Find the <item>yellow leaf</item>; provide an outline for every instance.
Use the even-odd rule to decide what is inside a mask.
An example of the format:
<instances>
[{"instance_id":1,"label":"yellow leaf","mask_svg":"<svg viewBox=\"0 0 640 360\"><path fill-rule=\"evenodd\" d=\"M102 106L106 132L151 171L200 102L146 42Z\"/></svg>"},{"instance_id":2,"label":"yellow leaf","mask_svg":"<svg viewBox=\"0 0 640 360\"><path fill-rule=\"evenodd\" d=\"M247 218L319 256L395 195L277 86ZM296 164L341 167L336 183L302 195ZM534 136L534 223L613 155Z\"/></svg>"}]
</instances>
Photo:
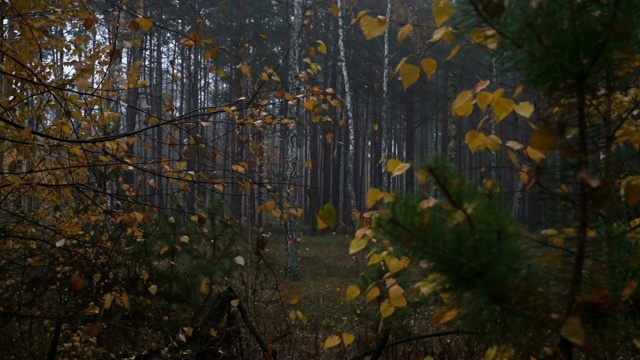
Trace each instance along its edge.
<instances>
[{"instance_id":1,"label":"yellow leaf","mask_svg":"<svg viewBox=\"0 0 640 360\"><path fill-rule=\"evenodd\" d=\"M144 32L148 32L152 26L153 23L152 20L144 18L138 18L137 21Z\"/></svg>"},{"instance_id":2,"label":"yellow leaf","mask_svg":"<svg viewBox=\"0 0 640 360\"><path fill-rule=\"evenodd\" d=\"M238 256L234 258L234 260L238 265L243 266L245 265L245 260L242 256Z\"/></svg>"},{"instance_id":3,"label":"yellow leaf","mask_svg":"<svg viewBox=\"0 0 640 360\"><path fill-rule=\"evenodd\" d=\"M530 146L526 146L525 152L529 158L535 161L535 162L539 162L543 161L546 157L543 153L534 148Z\"/></svg>"},{"instance_id":4,"label":"yellow leaf","mask_svg":"<svg viewBox=\"0 0 640 360\"><path fill-rule=\"evenodd\" d=\"M298 297L291 299L289 302L290 305L295 305L300 302L300 298Z\"/></svg>"},{"instance_id":5,"label":"yellow leaf","mask_svg":"<svg viewBox=\"0 0 640 360\"><path fill-rule=\"evenodd\" d=\"M367 205L367 209L371 209L380 199L382 199L383 195L382 191L376 188L370 188L367 192L366 199Z\"/></svg>"},{"instance_id":6,"label":"yellow leaf","mask_svg":"<svg viewBox=\"0 0 640 360\"><path fill-rule=\"evenodd\" d=\"M351 242L349 248L349 253L350 255L356 253L360 251L366 247L369 241L369 239L365 237L364 238L354 239Z\"/></svg>"},{"instance_id":7,"label":"yellow leaf","mask_svg":"<svg viewBox=\"0 0 640 360\"><path fill-rule=\"evenodd\" d=\"M524 87L524 85L520 84L515 90L513 96L513 98L515 98L523 91Z\"/></svg>"},{"instance_id":8,"label":"yellow leaf","mask_svg":"<svg viewBox=\"0 0 640 360\"><path fill-rule=\"evenodd\" d=\"M492 109L496 117L496 121L499 122L501 121L513 111L515 104L513 100L499 96L494 95L494 98L491 104Z\"/></svg>"},{"instance_id":9,"label":"yellow leaf","mask_svg":"<svg viewBox=\"0 0 640 360\"><path fill-rule=\"evenodd\" d=\"M560 332L561 336L573 343L579 346L584 346L585 344L586 333L583 326L580 316L577 314L573 314L568 317L566 321L562 327Z\"/></svg>"},{"instance_id":10,"label":"yellow leaf","mask_svg":"<svg viewBox=\"0 0 640 360\"><path fill-rule=\"evenodd\" d=\"M65 245L66 241L65 239L62 239L60 240L55 243L56 248L57 247L61 247Z\"/></svg>"},{"instance_id":11,"label":"yellow leaf","mask_svg":"<svg viewBox=\"0 0 640 360\"><path fill-rule=\"evenodd\" d=\"M338 5L334 3L331 7L333 15L337 17L339 14L339 10L340 10Z\"/></svg>"},{"instance_id":12,"label":"yellow leaf","mask_svg":"<svg viewBox=\"0 0 640 360\"><path fill-rule=\"evenodd\" d=\"M379 16L375 18L371 16L365 15L360 20L360 26L366 39L369 40L381 35L387 30L388 22L386 18L382 16Z\"/></svg>"},{"instance_id":13,"label":"yellow leaf","mask_svg":"<svg viewBox=\"0 0 640 360\"><path fill-rule=\"evenodd\" d=\"M426 58L421 61L421 65L429 80L436 73L437 69L437 62L435 59L431 58Z\"/></svg>"},{"instance_id":14,"label":"yellow leaf","mask_svg":"<svg viewBox=\"0 0 640 360\"><path fill-rule=\"evenodd\" d=\"M515 350L512 346L508 345L502 345L498 346L494 346L488 349L485 354L483 360L510 360L515 358Z\"/></svg>"},{"instance_id":15,"label":"yellow leaf","mask_svg":"<svg viewBox=\"0 0 640 360\"><path fill-rule=\"evenodd\" d=\"M529 118L532 114L534 110L534 107L530 102L526 101L527 102L522 102L514 106L514 111L520 115L526 118Z\"/></svg>"},{"instance_id":16,"label":"yellow leaf","mask_svg":"<svg viewBox=\"0 0 640 360\"><path fill-rule=\"evenodd\" d=\"M103 308L105 309L109 309L111 306L113 299L113 295L110 293L108 293L104 295L104 303Z\"/></svg>"},{"instance_id":17,"label":"yellow leaf","mask_svg":"<svg viewBox=\"0 0 640 360\"><path fill-rule=\"evenodd\" d=\"M451 106L452 111L454 115L459 116L466 116L470 115L473 111L473 91L469 90L466 90L459 93L456 98L453 102Z\"/></svg>"},{"instance_id":18,"label":"yellow leaf","mask_svg":"<svg viewBox=\"0 0 640 360\"><path fill-rule=\"evenodd\" d=\"M391 175L393 177L400 175L407 171L411 166L410 164L406 163L402 163L395 167L395 168Z\"/></svg>"},{"instance_id":19,"label":"yellow leaf","mask_svg":"<svg viewBox=\"0 0 640 360\"><path fill-rule=\"evenodd\" d=\"M190 236L184 235L180 237L179 240L184 243L189 243L190 239L189 237Z\"/></svg>"},{"instance_id":20,"label":"yellow leaf","mask_svg":"<svg viewBox=\"0 0 640 360\"><path fill-rule=\"evenodd\" d=\"M461 45L459 44L453 48L449 54L443 61L447 61L453 58L459 51L461 49Z\"/></svg>"},{"instance_id":21,"label":"yellow leaf","mask_svg":"<svg viewBox=\"0 0 640 360\"><path fill-rule=\"evenodd\" d=\"M381 293L379 288L376 286L375 286L368 291L367 292L365 296L365 300L367 304L371 301L375 299L380 296Z\"/></svg>"},{"instance_id":22,"label":"yellow leaf","mask_svg":"<svg viewBox=\"0 0 640 360\"><path fill-rule=\"evenodd\" d=\"M423 169L419 169L417 170L416 171L416 175L419 185L424 185L429 181L429 177L427 171Z\"/></svg>"},{"instance_id":23,"label":"yellow leaf","mask_svg":"<svg viewBox=\"0 0 640 360\"><path fill-rule=\"evenodd\" d=\"M516 141L508 141L504 144L508 147L509 147L514 150L517 151L522 149L526 147L522 144Z\"/></svg>"},{"instance_id":24,"label":"yellow leaf","mask_svg":"<svg viewBox=\"0 0 640 360\"><path fill-rule=\"evenodd\" d=\"M436 42L444 38L446 42L450 41L448 40L452 35L451 28L448 26L437 28L434 32L431 39L430 38L429 42Z\"/></svg>"},{"instance_id":25,"label":"yellow leaf","mask_svg":"<svg viewBox=\"0 0 640 360\"><path fill-rule=\"evenodd\" d=\"M352 343L355 339L355 336L351 334L347 333L344 333L342 336L342 340L345 346L347 346Z\"/></svg>"},{"instance_id":26,"label":"yellow leaf","mask_svg":"<svg viewBox=\"0 0 640 360\"><path fill-rule=\"evenodd\" d=\"M168 246L164 246L164 247L160 249L160 255L161 255L168 251L169 249L169 247Z\"/></svg>"},{"instance_id":27,"label":"yellow leaf","mask_svg":"<svg viewBox=\"0 0 640 360\"><path fill-rule=\"evenodd\" d=\"M341 339L340 337L335 335L331 335L326 339L324 344L324 348L329 348L334 347L340 344L341 343Z\"/></svg>"},{"instance_id":28,"label":"yellow leaf","mask_svg":"<svg viewBox=\"0 0 640 360\"><path fill-rule=\"evenodd\" d=\"M389 173L393 173L398 166L404 163L396 159L389 159L386 164L387 170Z\"/></svg>"},{"instance_id":29,"label":"yellow leaf","mask_svg":"<svg viewBox=\"0 0 640 360\"><path fill-rule=\"evenodd\" d=\"M122 300L122 305L125 309L130 311L130 299L127 293L125 291L122 295L121 302Z\"/></svg>"},{"instance_id":30,"label":"yellow leaf","mask_svg":"<svg viewBox=\"0 0 640 360\"><path fill-rule=\"evenodd\" d=\"M420 75L420 68L414 65L408 64L406 63L401 66L400 71L400 77L403 84L405 90L415 83L418 79Z\"/></svg>"},{"instance_id":31,"label":"yellow leaf","mask_svg":"<svg viewBox=\"0 0 640 360\"><path fill-rule=\"evenodd\" d=\"M433 325L438 326L443 324L454 319L457 315L458 313L457 309L453 308L455 309L441 309L436 312L433 317L432 320Z\"/></svg>"},{"instance_id":32,"label":"yellow leaf","mask_svg":"<svg viewBox=\"0 0 640 360\"><path fill-rule=\"evenodd\" d=\"M489 149L493 151L497 151L502 143L502 141L498 136L494 135L489 135L486 139L486 145Z\"/></svg>"},{"instance_id":33,"label":"yellow leaf","mask_svg":"<svg viewBox=\"0 0 640 360\"><path fill-rule=\"evenodd\" d=\"M491 81L489 80L485 80L478 82L478 84L476 86L476 90L475 88L476 93L477 93L483 90L489 85Z\"/></svg>"},{"instance_id":34,"label":"yellow leaf","mask_svg":"<svg viewBox=\"0 0 640 360\"><path fill-rule=\"evenodd\" d=\"M317 48L320 53L325 54L327 53L327 47L325 43L321 40L317 40L318 45Z\"/></svg>"},{"instance_id":35,"label":"yellow leaf","mask_svg":"<svg viewBox=\"0 0 640 360\"><path fill-rule=\"evenodd\" d=\"M478 150L483 150L486 146L486 135L480 132L475 130L471 130L465 135L465 140L468 146L473 153Z\"/></svg>"},{"instance_id":36,"label":"yellow leaf","mask_svg":"<svg viewBox=\"0 0 640 360\"><path fill-rule=\"evenodd\" d=\"M346 291L346 301L349 301L357 297L361 292L358 286L354 285L349 285Z\"/></svg>"},{"instance_id":37,"label":"yellow leaf","mask_svg":"<svg viewBox=\"0 0 640 360\"><path fill-rule=\"evenodd\" d=\"M529 146L536 149L544 154L546 154L556 149L557 145L557 135L547 125L543 124L536 129L531 136L529 142Z\"/></svg>"},{"instance_id":38,"label":"yellow leaf","mask_svg":"<svg viewBox=\"0 0 640 360\"><path fill-rule=\"evenodd\" d=\"M200 291L205 294L209 292L210 288L210 281L208 277L204 277L201 282L200 287Z\"/></svg>"},{"instance_id":39,"label":"yellow leaf","mask_svg":"<svg viewBox=\"0 0 640 360\"><path fill-rule=\"evenodd\" d=\"M209 334L214 337L216 337L218 335L218 331L216 329L212 328L209 329Z\"/></svg>"},{"instance_id":40,"label":"yellow leaf","mask_svg":"<svg viewBox=\"0 0 640 360\"><path fill-rule=\"evenodd\" d=\"M413 25L411 24L406 24L408 25L403 26L398 33L397 37L399 43L402 43L408 35L413 29Z\"/></svg>"},{"instance_id":41,"label":"yellow leaf","mask_svg":"<svg viewBox=\"0 0 640 360\"><path fill-rule=\"evenodd\" d=\"M382 318L385 318L393 314L395 307L388 301L390 300L386 300L380 304L380 311Z\"/></svg>"},{"instance_id":42,"label":"yellow leaf","mask_svg":"<svg viewBox=\"0 0 640 360\"><path fill-rule=\"evenodd\" d=\"M488 106L491 102L493 98L493 96L490 92L484 91L480 91L476 96L476 102L481 110L486 111Z\"/></svg>"},{"instance_id":43,"label":"yellow leaf","mask_svg":"<svg viewBox=\"0 0 640 360\"><path fill-rule=\"evenodd\" d=\"M157 285L154 284L154 285L149 286L148 291L153 295L155 295L157 291Z\"/></svg>"},{"instance_id":44,"label":"yellow leaf","mask_svg":"<svg viewBox=\"0 0 640 360\"><path fill-rule=\"evenodd\" d=\"M308 320L306 316L300 311L296 311L296 314L297 316L303 324L304 325L306 325L308 322Z\"/></svg>"},{"instance_id":45,"label":"yellow leaf","mask_svg":"<svg viewBox=\"0 0 640 360\"><path fill-rule=\"evenodd\" d=\"M331 203L326 203L323 207L317 214L318 228L320 230L326 227L333 229L336 227L336 211Z\"/></svg>"},{"instance_id":46,"label":"yellow leaf","mask_svg":"<svg viewBox=\"0 0 640 360\"><path fill-rule=\"evenodd\" d=\"M394 256L389 254L384 257L385 264L391 273L395 273L405 268L409 265L410 261L407 257L403 257L399 259L398 258Z\"/></svg>"},{"instance_id":47,"label":"yellow leaf","mask_svg":"<svg viewBox=\"0 0 640 360\"><path fill-rule=\"evenodd\" d=\"M435 0L432 6L432 11L436 22L436 26L438 27L452 17L455 11L454 5L448 0Z\"/></svg>"},{"instance_id":48,"label":"yellow leaf","mask_svg":"<svg viewBox=\"0 0 640 360\"><path fill-rule=\"evenodd\" d=\"M398 285L396 284L389 288L389 299L390 303L396 307L403 307L407 305L406 299L404 295L404 290Z\"/></svg>"}]
</instances>

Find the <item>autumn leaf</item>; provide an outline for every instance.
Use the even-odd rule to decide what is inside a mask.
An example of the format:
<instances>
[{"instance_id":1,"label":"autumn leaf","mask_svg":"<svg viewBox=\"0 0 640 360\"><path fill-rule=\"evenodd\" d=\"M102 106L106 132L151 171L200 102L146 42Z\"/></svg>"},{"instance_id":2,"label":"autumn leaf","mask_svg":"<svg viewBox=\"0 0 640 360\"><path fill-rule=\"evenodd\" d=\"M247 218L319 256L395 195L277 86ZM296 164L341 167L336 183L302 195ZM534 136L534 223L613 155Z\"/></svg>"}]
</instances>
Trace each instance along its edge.
<instances>
[{"instance_id":1,"label":"autumn leaf","mask_svg":"<svg viewBox=\"0 0 640 360\"><path fill-rule=\"evenodd\" d=\"M349 285L346 291L346 301L349 301L355 299L361 293L359 287L355 285Z\"/></svg>"},{"instance_id":2,"label":"autumn leaf","mask_svg":"<svg viewBox=\"0 0 640 360\"><path fill-rule=\"evenodd\" d=\"M137 21L144 32L148 32L152 26L153 23L152 20L144 18L138 18Z\"/></svg>"},{"instance_id":3,"label":"autumn leaf","mask_svg":"<svg viewBox=\"0 0 640 360\"><path fill-rule=\"evenodd\" d=\"M465 136L465 140L472 153L474 153L478 150L482 150L486 147L485 142L486 144L486 135L480 132L475 130L470 130Z\"/></svg>"},{"instance_id":4,"label":"autumn leaf","mask_svg":"<svg viewBox=\"0 0 640 360\"><path fill-rule=\"evenodd\" d=\"M458 314L458 313L457 309L448 309L444 308L446 309L441 309L436 312L432 318L432 323L434 326L438 326L450 321L454 319Z\"/></svg>"},{"instance_id":5,"label":"autumn leaf","mask_svg":"<svg viewBox=\"0 0 640 360\"><path fill-rule=\"evenodd\" d=\"M428 78L430 80L437 70L437 66L438 64L436 60L432 58L426 58L422 60L421 61L421 66Z\"/></svg>"},{"instance_id":6,"label":"autumn leaf","mask_svg":"<svg viewBox=\"0 0 640 360\"><path fill-rule=\"evenodd\" d=\"M385 318L392 315L395 310L395 307L391 304L389 300L386 300L380 304L380 310L379 310L382 317L383 318Z\"/></svg>"},{"instance_id":7,"label":"autumn leaf","mask_svg":"<svg viewBox=\"0 0 640 360\"><path fill-rule=\"evenodd\" d=\"M245 264L245 259L241 256L236 256L234 259L235 263L241 266L244 266Z\"/></svg>"},{"instance_id":8,"label":"autumn leaf","mask_svg":"<svg viewBox=\"0 0 640 360\"><path fill-rule=\"evenodd\" d=\"M453 4L448 0L437 0L433 2L432 8L432 12L436 22L436 26L439 27L450 18L455 13L455 8Z\"/></svg>"},{"instance_id":9,"label":"autumn leaf","mask_svg":"<svg viewBox=\"0 0 640 360\"><path fill-rule=\"evenodd\" d=\"M367 304L371 301L375 299L381 295L380 289L376 286L375 286L370 289L367 292L365 296L365 301Z\"/></svg>"},{"instance_id":10,"label":"autumn leaf","mask_svg":"<svg viewBox=\"0 0 640 360\"><path fill-rule=\"evenodd\" d=\"M157 294L156 293L158 288L156 284L149 286L148 291L153 295Z\"/></svg>"},{"instance_id":11,"label":"autumn leaf","mask_svg":"<svg viewBox=\"0 0 640 360\"><path fill-rule=\"evenodd\" d=\"M400 67L400 77L403 84L405 90L415 83L418 79L420 75L420 68L414 65L405 63Z\"/></svg>"},{"instance_id":12,"label":"autumn leaf","mask_svg":"<svg viewBox=\"0 0 640 360\"><path fill-rule=\"evenodd\" d=\"M534 111L534 107L530 102L526 101L527 102L521 102L514 106L514 111L518 114L526 118L528 118L532 115Z\"/></svg>"},{"instance_id":13,"label":"autumn leaf","mask_svg":"<svg viewBox=\"0 0 640 360\"><path fill-rule=\"evenodd\" d=\"M317 40L318 45L317 48L320 53L325 54L327 53L327 47L325 43L321 40Z\"/></svg>"},{"instance_id":14,"label":"autumn leaf","mask_svg":"<svg viewBox=\"0 0 640 360\"><path fill-rule=\"evenodd\" d=\"M331 335L325 340L323 348L331 348L336 346L340 344L342 340L341 339L340 337L335 335Z\"/></svg>"},{"instance_id":15,"label":"autumn leaf","mask_svg":"<svg viewBox=\"0 0 640 360\"><path fill-rule=\"evenodd\" d=\"M365 237L361 238L357 238L353 239L350 243L349 249L349 253L350 255L356 253L360 251L366 247L369 241L369 239Z\"/></svg>"},{"instance_id":16,"label":"autumn leaf","mask_svg":"<svg viewBox=\"0 0 640 360\"><path fill-rule=\"evenodd\" d=\"M511 99L495 96L495 93L494 96L495 97L491 103L492 110L496 116L496 121L499 122L505 119L514 109L515 104L513 100Z\"/></svg>"},{"instance_id":17,"label":"autumn leaf","mask_svg":"<svg viewBox=\"0 0 640 360\"><path fill-rule=\"evenodd\" d=\"M375 18L368 15L364 15L360 20L360 26L365 37L368 40L372 39L381 35L386 31L388 23L386 17L379 16Z\"/></svg>"},{"instance_id":18,"label":"autumn leaf","mask_svg":"<svg viewBox=\"0 0 640 360\"><path fill-rule=\"evenodd\" d=\"M355 339L355 336L349 333L343 333L342 338L342 340L345 346L347 346L352 343Z\"/></svg>"},{"instance_id":19,"label":"autumn leaf","mask_svg":"<svg viewBox=\"0 0 640 360\"><path fill-rule=\"evenodd\" d=\"M493 99L493 95L489 92L485 91L480 91L476 96L476 102L478 106L482 111L486 111L489 105Z\"/></svg>"},{"instance_id":20,"label":"autumn leaf","mask_svg":"<svg viewBox=\"0 0 640 360\"><path fill-rule=\"evenodd\" d=\"M561 336L573 343L579 346L584 346L586 342L586 333L581 320L579 314L574 313L568 317L566 321L563 325L560 331Z\"/></svg>"},{"instance_id":21,"label":"autumn leaf","mask_svg":"<svg viewBox=\"0 0 640 360\"><path fill-rule=\"evenodd\" d=\"M466 116L470 115L473 111L473 102L472 104L474 94L472 90L466 90L459 93L456 97L451 106L452 111L455 116Z\"/></svg>"},{"instance_id":22,"label":"autumn leaf","mask_svg":"<svg viewBox=\"0 0 640 360\"><path fill-rule=\"evenodd\" d=\"M366 197L367 209L371 209L380 199L382 199L383 195L382 191L376 188L370 188L368 189Z\"/></svg>"},{"instance_id":23,"label":"autumn leaf","mask_svg":"<svg viewBox=\"0 0 640 360\"><path fill-rule=\"evenodd\" d=\"M530 138L529 142L529 146L545 154L549 153L557 148L557 136L555 132L550 129L547 125L543 124L533 132Z\"/></svg>"},{"instance_id":24,"label":"autumn leaf","mask_svg":"<svg viewBox=\"0 0 640 360\"><path fill-rule=\"evenodd\" d=\"M458 44L451 50L449 54L443 61L447 61L451 59L458 53L461 48L461 46L462 45Z\"/></svg>"},{"instance_id":25,"label":"autumn leaf","mask_svg":"<svg viewBox=\"0 0 640 360\"><path fill-rule=\"evenodd\" d=\"M413 29L413 25L412 24L408 24L404 26L403 26L398 33L397 37L399 43L402 43L409 34Z\"/></svg>"},{"instance_id":26,"label":"autumn leaf","mask_svg":"<svg viewBox=\"0 0 640 360\"><path fill-rule=\"evenodd\" d=\"M323 207L317 214L317 223L319 231L325 228L335 229L336 224L336 211L331 203L326 203Z\"/></svg>"}]
</instances>

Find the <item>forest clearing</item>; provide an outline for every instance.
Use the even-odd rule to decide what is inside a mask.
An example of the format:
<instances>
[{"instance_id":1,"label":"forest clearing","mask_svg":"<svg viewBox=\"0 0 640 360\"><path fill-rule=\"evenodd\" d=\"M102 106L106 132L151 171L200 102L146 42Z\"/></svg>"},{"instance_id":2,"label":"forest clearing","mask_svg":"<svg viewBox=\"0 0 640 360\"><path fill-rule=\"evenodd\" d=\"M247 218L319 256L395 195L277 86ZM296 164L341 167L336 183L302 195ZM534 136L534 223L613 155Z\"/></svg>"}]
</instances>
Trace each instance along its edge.
<instances>
[{"instance_id":1,"label":"forest clearing","mask_svg":"<svg viewBox=\"0 0 640 360\"><path fill-rule=\"evenodd\" d=\"M8 359L372 359L640 359L640 3L631 0L0 0L0 357Z\"/></svg>"}]
</instances>

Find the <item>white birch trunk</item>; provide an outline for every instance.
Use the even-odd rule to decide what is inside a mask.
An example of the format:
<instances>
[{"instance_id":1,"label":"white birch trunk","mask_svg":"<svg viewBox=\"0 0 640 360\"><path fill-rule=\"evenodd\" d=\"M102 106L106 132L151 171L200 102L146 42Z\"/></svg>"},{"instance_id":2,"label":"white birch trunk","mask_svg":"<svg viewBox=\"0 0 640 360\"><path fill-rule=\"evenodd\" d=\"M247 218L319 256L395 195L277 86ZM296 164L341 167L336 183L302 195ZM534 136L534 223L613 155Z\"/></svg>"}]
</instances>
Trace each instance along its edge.
<instances>
[{"instance_id":1,"label":"white birch trunk","mask_svg":"<svg viewBox=\"0 0 640 360\"><path fill-rule=\"evenodd\" d=\"M339 61L341 66L344 84L346 111L346 121L348 128L349 137L347 146L345 147L346 155L346 171L348 199L354 228L358 226L355 215L356 207L356 201L353 180L353 165L354 159L353 155L355 142L351 92L348 74L346 59L343 18L343 8L344 0L339 0L338 26L339 44Z\"/></svg>"},{"instance_id":2,"label":"white birch trunk","mask_svg":"<svg viewBox=\"0 0 640 360\"><path fill-rule=\"evenodd\" d=\"M286 136L286 146L287 156L286 173L289 184L285 191L284 198L286 203L285 207L297 209L299 200L297 195L298 165L298 144L297 123L299 119L299 107L295 104L289 104L287 113L287 117L295 121L288 125ZM302 26L304 9L304 0L295 0L293 4L294 8L290 38L290 44L288 78L288 83L292 92L295 93L299 91L299 85L298 78L299 68L298 63L300 55L300 46L301 42L299 38ZM298 249L299 233L299 223L298 219L289 215L286 210L284 216L288 216L284 224L286 234L285 239L285 271L287 278L294 280L300 279L300 269Z\"/></svg>"}]
</instances>

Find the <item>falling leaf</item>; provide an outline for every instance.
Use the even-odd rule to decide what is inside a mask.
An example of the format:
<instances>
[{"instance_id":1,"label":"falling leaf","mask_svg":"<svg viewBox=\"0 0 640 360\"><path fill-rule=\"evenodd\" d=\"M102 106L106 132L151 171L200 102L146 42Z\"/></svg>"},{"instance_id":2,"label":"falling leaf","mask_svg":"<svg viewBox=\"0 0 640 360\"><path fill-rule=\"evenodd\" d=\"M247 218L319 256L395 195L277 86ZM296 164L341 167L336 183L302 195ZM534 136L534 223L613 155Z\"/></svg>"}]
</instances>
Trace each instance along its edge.
<instances>
[{"instance_id":1,"label":"falling leaf","mask_svg":"<svg viewBox=\"0 0 640 360\"><path fill-rule=\"evenodd\" d=\"M566 321L562 327L560 332L561 336L573 343L579 346L584 346L586 339L586 334L579 314L574 313L568 317Z\"/></svg>"},{"instance_id":2,"label":"falling leaf","mask_svg":"<svg viewBox=\"0 0 640 360\"><path fill-rule=\"evenodd\" d=\"M529 146L545 154L549 153L557 148L557 137L554 131L551 130L547 125L543 124L536 129L531 136L529 142Z\"/></svg>"},{"instance_id":3,"label":"falling leaf","mask_svg":"<svg viewBox=\"0 0 640 360\"><path fill-rule=\"evenodd\" d=\"M144 32L148 32L152 26L153 23L152 20L144 18L138 18L137 21Z\"/></svg>"},{"instance_id":4,"label":"falling leaf","mask_svg":"<svg viewBox=\"0 0 640 360\"><path fill-rule=\"evenodd\" d=\"M148 291L153 295L157 294L156 293L158 288L156 284L149 286Z\"/></svg>"},{"instance_id":5,"label":"falling leaf","mask_svg":"<svg viewBox=\"0 0 640 360\"><path fill-rule=\"evenodd\" d=\"M419 79L420 73L420 68L414 65L405 63L400 69L400 77L403 84L405 90L415 83Z\"/></svg>"},{"instance_id":6,"label":"falling leaf","mask_svg":"<svg viewBox=\"0 0 640 360\"><path fill-rule=\"evenodd\" d=\"M450 18L455 13L455 8L453 4L448 0L437 0L433 2L432 8L432 12L434 16L436 22L436 26L439 27Z\"/></svg>"},{"instance_id":7,"label":"falling leaf","mask_svg":"<svg viewBox=\"0 0 640 360\"><path fill-rule=\"evenodd\" d=\"M526 118L528 118L532 115L534 111L534 107L530 102L526 101L527 102L521 102L514 106L514 111L518 114Z\"/></svg>"},{"instance_id":8,"label":"falling leaf","mask_svg":"<svg viewBox=\"0 0 640 360\"><path fill-rule=\"evenodd\" d=\"M331 335L326 339L324 344L324 348L331 348L336 346L340 344L341 343L341 339L340 337L335 335Z\"/></svg>"},{"instance_id":9,"label":"falling leaf","mask_svg":"<svg viewBox=\"0 0 640 360\"><path fill-rule=\"evenodd\" d=\"M238 256L234 258L234 260L238 265L243 266L245 265L245 260L242 256Z\"/></svg>"},{"instance_id":10,"label":"falling leaf","mask_svg":"<svg viewBox=\"0 0 640 360\"><path fill-rule=\"evenodd\" d=\"M397 36L399 44L400 42L401 44L413 29L414 28L412 24L408 24L404 26L403 26L398 33L398 36Z\"/></svg>"},{"instance_id":11,"label":"falling leaf","mask_svg":"<svg viewBox=\"0 0 640 360\"><path fill-rule=\"evenodd\" d=\"M354 285L349 285L346 291L346 301L349 301L357 297L361 292L358 286Z\"/></svg>"},{"instance_id":12,"label":"falling leaf","mask_svg":"<svg viewBox=\"0 0 640 360\"><path fill-rule=\"evenodd\" d=\"M422 60L421 61L421 65L423 70L427 76L429 80L430 80L437 70L437 66L438 64L436 60L432 58L426 58Z\"/></svg>"},{"instance_id":13,"label":"falling leaf","mask_svg":"<svg viewBox=\"0 0 640 360\"><path fill-rule=\"evenodd\" d=\"M368 15L364 15L360 20L360 26L365 37L368 40L372 39L381 35L386 31L388 23L386 17L377 17L375 18Z\"/></svg>"}]
</instances>

